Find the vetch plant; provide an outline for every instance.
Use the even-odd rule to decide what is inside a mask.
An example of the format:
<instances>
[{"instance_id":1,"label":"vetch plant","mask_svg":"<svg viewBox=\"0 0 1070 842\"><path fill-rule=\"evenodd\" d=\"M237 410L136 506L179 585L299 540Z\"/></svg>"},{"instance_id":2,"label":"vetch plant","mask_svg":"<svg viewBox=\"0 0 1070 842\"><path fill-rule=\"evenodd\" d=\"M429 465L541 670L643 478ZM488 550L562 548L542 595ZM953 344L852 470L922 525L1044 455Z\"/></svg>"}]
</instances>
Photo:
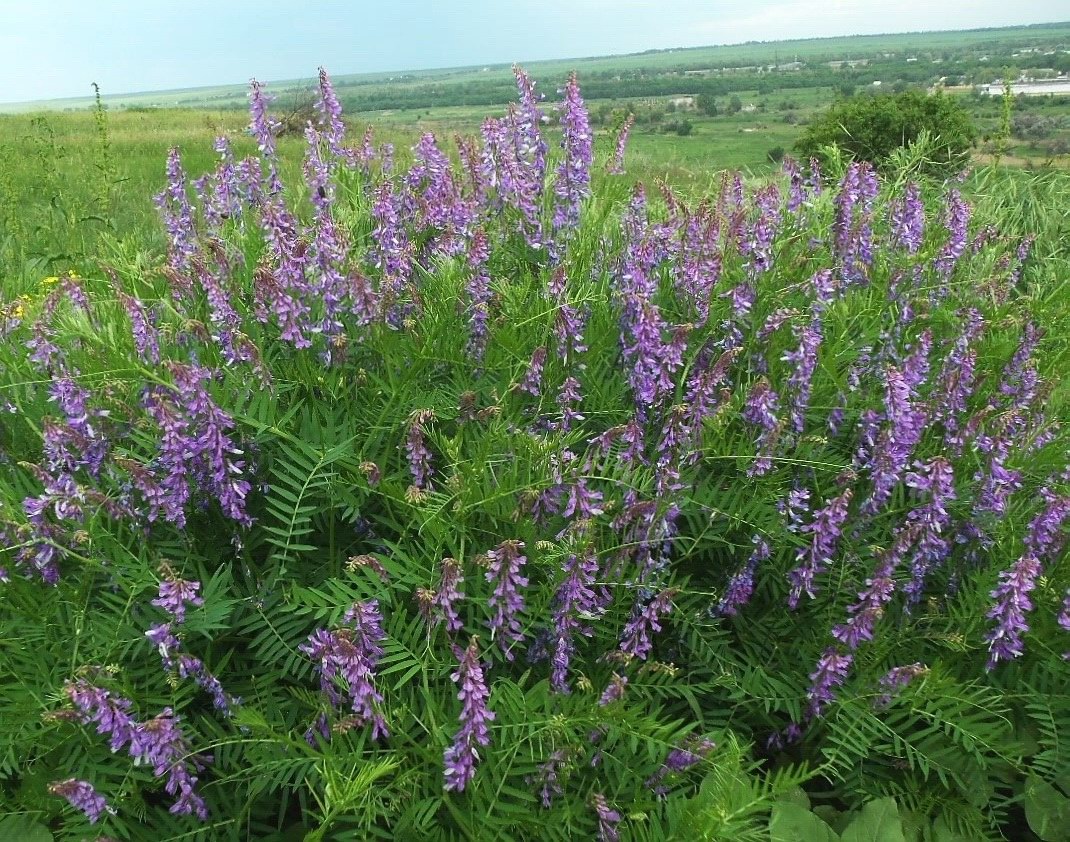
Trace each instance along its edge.
<instances>
[{"instance_id":1,"label":"vetch plant","mask_svg":"<svg viewBox=\"0 0 1070 842\"><path fill-rule=\"evenodd\" d=\"M764 839L783 821L824 822L800 806L808 791L859 826L891 815L968 839L1000 839L1066 778L1067 528L1070 488L1056 326L1038 323L1028 258L1036 233L991 223L990 197L850 165L784 162L784 173L761 185L727 173L708 195L684 196L663 183L625 191L617 182L629 121L611 149L594 142L579 80L572 74L552 104L517 67L518 102L457 146L425 132L408 153L348 131L327 73L295 167L263 85L251 84L249 132L259 151L243 160L224 138L208 173L192 172L178 148L161 161L160 219L167 251L51 282L38 301L4 305L0 365L3 402L0 550L0 804L64 841L98 833L125 839L441 838Z\"/></svg>"}]
</instances>

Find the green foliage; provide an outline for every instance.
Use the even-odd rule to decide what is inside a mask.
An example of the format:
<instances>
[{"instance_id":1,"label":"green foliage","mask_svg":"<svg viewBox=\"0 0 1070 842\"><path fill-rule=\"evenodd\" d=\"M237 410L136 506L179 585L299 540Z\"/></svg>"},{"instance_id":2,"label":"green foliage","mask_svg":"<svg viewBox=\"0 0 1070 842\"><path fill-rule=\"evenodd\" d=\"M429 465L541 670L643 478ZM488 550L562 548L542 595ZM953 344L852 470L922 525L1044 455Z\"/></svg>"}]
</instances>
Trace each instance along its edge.
<instances>
[{"instance_id":1,"label":"green foliage","mask_svg":"<svg viewBox=\"0 0 1070 842\"><path fill-rule=\"evenodd\" d=\"M828 147L836 147L852 158L884 166L896 149L913 143L925 132L935 140L929 170L934 173L954 173L964 168L976 133L968 114L954 99L939 93L930 95L909 91L893 95L858 95L839 101L811 123L795 146L803 155L824 157Z\"/></svg>"}]
</instances>

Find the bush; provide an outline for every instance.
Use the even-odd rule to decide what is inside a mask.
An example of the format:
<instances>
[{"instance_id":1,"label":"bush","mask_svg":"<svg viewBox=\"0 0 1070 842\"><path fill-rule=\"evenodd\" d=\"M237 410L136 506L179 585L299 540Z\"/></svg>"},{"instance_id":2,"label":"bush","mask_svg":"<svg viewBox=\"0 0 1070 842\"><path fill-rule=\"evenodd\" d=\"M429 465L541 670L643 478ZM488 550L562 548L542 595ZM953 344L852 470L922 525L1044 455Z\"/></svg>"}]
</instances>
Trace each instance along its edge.
<instances>
[{"instance_id":1,"label":"bush","mask_svg":"<svg viewBox=\"0 0 1070 842\"><path fill-rule=\"evenodd\" d=\"M592 194L590 133L578 87L570 80L562 107L562 150L548 162L535 86L519 72L520 107L483 132L494 171L456 169L430 133L396 172L386 147L347 147L326 74L300 181L283 186L262 90L252 91L259 156L237 163L223 141L219 166L193 192L176 149L160 204L169 250L156 261L117 248L99 275L45 279L39 291L3 304L0 385L4 397L0 646L0 839L275 840L614 838L760 840L845 830L843 839L900 838L909 827L928 838L986 839L1023 828L1058 834L1070 718L1066 696L1064 523L1070 513L1064 412L1042 374L1059 366L1026 304L1012 299L1030 244L978 223L962 194L883 184L866 164L851 164L839 185L787 161L785 181L748 190L737 175L705 202L663 192L664 207L611 181Z\"/></svg>"},{"instance_id":2,"label":"bush","mask_svg":"<svg viewBox=\"0 0 1070 842\"><path fill-rule=\"evenodd\" d=\"M937 139L932 148L933 158L929 169L935 173L947 173L961 170L965 166L976 133L968 113L952 98L942 94L926 95L915 91L892 95L859 95L835 103L820 117L814 119L796 145L798 151L807 156L824 156L826 147L837 147L853 158L881 166L887 161L894 149L911 144L925 131Z\"/></svg>"},{"instance_id":3,"label":"bush","mask_svg":"<svg viewBox=\"0 0 1070 842\"><path fill-rule=\"evenodd\" d=\"M767 160L773 164L777 164L781 163L785 155L785 151L783 147L779 146L776 146L769 149L766 154Z\"/></svg>"}]
</instances>

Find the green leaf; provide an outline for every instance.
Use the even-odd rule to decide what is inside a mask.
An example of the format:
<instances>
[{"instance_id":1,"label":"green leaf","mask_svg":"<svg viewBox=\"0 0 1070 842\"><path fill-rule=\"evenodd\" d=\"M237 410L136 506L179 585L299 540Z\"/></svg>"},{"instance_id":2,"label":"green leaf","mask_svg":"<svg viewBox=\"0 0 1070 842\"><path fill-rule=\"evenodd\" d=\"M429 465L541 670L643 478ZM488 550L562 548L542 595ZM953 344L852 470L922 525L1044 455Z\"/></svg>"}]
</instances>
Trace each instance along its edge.
<instances>
[{"instance_id":1,"label":"green leaf","mask_svg":"<svg viewBox=\"0 0 1070 842\"><path fill-rule=\"evenodd\" d=\"M21 842L54 842L54 835L44 826L23 815L9 815L0 819L0 839L9 840L17 840Z\"/></svg>"},{"instance_id":2,"label":"green leaf","mask_svg":"<svg viewBox=\"0 0 1070 842\"><path fill-rule=\"evenodd\" d=\"M794 802L782 801L773 805L770 823L770 842L837 842L840 838L827 824L807 809Z\"/></svg>"},{"instance_id":3,"label":"green leaf","mask_svg":"<svg viewBox=\"0 0 1070 842\"><path fill-rule=\"evenodd\" d=\"M905 842L902 825L894 798L887 797L870 802L863 807L858 816L854 818L842 834L842 842Z\"/></svg>"},{"instance_id":4,"label":"green leaf","mask_svg":"<svg viewBox=\"0 0 1070 842\"><path fill-rule=\"evenodd\" d=\"M1030 828L1043 842L1058 842L1067 838L1067 828L1070 828L1070 800L1063 795L1052 785L1033 775L1026 784L1024 803L1026 818Z\"/></svg>"}]
</instances>

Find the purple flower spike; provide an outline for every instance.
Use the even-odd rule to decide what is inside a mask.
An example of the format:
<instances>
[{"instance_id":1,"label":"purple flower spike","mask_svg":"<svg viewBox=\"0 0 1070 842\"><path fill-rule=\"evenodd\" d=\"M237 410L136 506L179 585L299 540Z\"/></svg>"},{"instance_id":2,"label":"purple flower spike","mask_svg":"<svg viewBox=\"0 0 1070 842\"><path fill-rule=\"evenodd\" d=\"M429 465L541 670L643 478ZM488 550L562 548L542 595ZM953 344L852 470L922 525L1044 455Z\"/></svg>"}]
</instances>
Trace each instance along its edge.
<instances>
[{"instance_id":1,"label":"purple flower spike","mask_svg":"<svg viewBox=\"0 0 1070 842\"><path fill-rule=\"evenodd\" d=\"M320 95L316 103L316 109L319 114L324 136L332 153L339 156L344 154L345 126L342 120L342 109L334 90L327 72L324 68L320 66L318 82Z\"/></svg>"},{"instance_id":2,"label":"purple flower spike","mask_svg":"<svg viewBox=\"0 0 1070 842\"><path fill-rule=\"evenodd\" d=\"M809 702L808 715L812 717L820 717L824 710L835 698L835 688L843 684L853 660L853 654L842 655L834 648L829 647L821 657L814 672L810 674L811 686L807 694Z\"/></svg>"},{"instance_id":3,"label":"purple flower spike","mask_svg":"<svg viewBox=\"0 0 1070 842\"><path fill-rule=\"evenodd\" d=\"M533 351L529 365L523 381L519 385L518 389L534 396L539 396L541 392L541 384L544 366L547 355L547 348L540 346Z\"/></svg>"},{"instance_id":4,"label":"purple flower spike","mask_svg":"<svg viewBox=\"0 0 1070 842\"><path fill-rule=\"evenodd\" d=\"M877 699L875 704L879 707L884 707L891 703L893 697L918 677L928 673L928 667L920 663L915 663L910 665L893 668L879 680L879 685L884 692Z\"/></svg>"},{"instance_id":5,"label":"purple flower spike","mask_svg":"<svg viewBox=\"0 0 1070 842\"><path fill-rule=\"evenodd\" d=\"M428 488L432 470L431 462L432 454L426 443L425 436L425 423L432 417L429 411L418 411L411 419L406 436L405 447L414 484L417 489L424 490Z\"/></svg>"},{"instance_id":6,"label":"purple flower spike","mask_svg":"<svg viewBox=\"0 0 1070 842\"><path fill-rule=\"evenodd\" d=\"M340 626L332 630L322 629L316 631L298 649L316 662L320 673L321 689L334 706L341 702L333 682L338 678L344 679L348 687L352 711L356 716L358 726L370 722L372 727L372 739L379 739L390 735L385 720L379 711L384 699L374 684L374 675L378 662L384 653L382 645L385 638L377 600L354 603L346 613Z\"/></svg>"},{"instance_id":7,"label":"purple flower spike","mask_svg":"<svg viewBox=\"0 0 1070 842\"><path fill-rule=\"evenodd\" d=\"M106 799L96 791L94 787L88 782L72 778L51 783L48 787L49 794L65 798L71 806L83 812L91 824L95 824L104 813L115 814L115 810L107 805Z\"/></svg>"},{"instance_id":8,"label":"purple flower spike","mask_svg":"<svg viewBox=\"0 0 1070 842\"><path fill-rule=\"evenodd\" d=\"M619 842L620 836L617 826L622 819L621 813L610 808L604 794L594 792L591 796L591 805L595 811L599 824L599 842Z\"/></svg>"},{"instance_id":9,"label":"purple flower spike","mask_svg":"<svg viewBox=\"0 0 1070 842\"><path fill-rule=\"evenodd\" d=\"M603 692L599 700L599 706L606 706L622 699L624 696L628 682L627 677L614 673L612 679Z\"/></svg>"},{"instance_id":10,"label":"purple flower spike","mask_svg":"<svg viewBox=\"0 0 1070 842\"><path fill-rule=\"evenodd\" d=\"M607 168L607 172L612 175L623 175L625 171L624 168L624 161L627 144L630 132L635 122L635 115L629 113L621 126L616 138L613 156Z\"/></svg>"},{"instance_id":11,"label":"purple flower spike","mask_svg":"<svg viewBox=\"0 0 1070 842\"><path fill-rule=\"evenodd\" d=\"M487 581L496 585L488 603L493 614L488 624L499 647L509 661L515 658L512 647L523 639L519 616L525 605L520 589L527 587L528 581L520 572L527 560L522 553L524 543L510 539L487 553L490 562L486 577Z\"/></svg>"},{"instance_id":12,"label":"purple flower spike","mask_svg":"<svg viewBox=\"0 0 1070 842\"><path fill-rule=\"evenodd\" d=\"M768 542L756 535L753 540L755 547L746 564L731 577L725 587L724 593L719 603L714 609L714 613L719 616L735 616L741 607L748 603L753 592L754 584L754 575L759 564L771 557L771 548Z\"/></svg>"},{"instance_id":13,"label":"purple flower spike","mask_svg":"<svg viewBox=\"0 0 1070 842\"><path fill-rule=\"evenodd\" d=\"M452 680L461 686L457 698L463 703L460 718L461 727L455 735L453 742L444 752L445 781L444 788L448 791L463 791L474 776L479 757L477 746L487 746L490 742L489 723L496 715L486 707L489 693L479 656L478 638L474 635L464 653L458 651L459 669L451 675Z\"/></svg>"},{"instance_id":14,"label":"purple flower spike","mask_svg":"<svg viewBox=\"0 0 1070 842\"><path fill-rule=\"evenodd\" d=\"M920 190L917 184L912 182L906 188L902 199L891 202L891 222L894 241L910 254L916 254L921 245L924 233L925 216L924 207L920 197Z\"/></svg>"},{"instance_id":15,"label":"purple flower spike","mask_svg":"<svg viewBox=\"0 0 1070 842\"><path fill-rule=\"evenodd\" d=\"M842 529L847 518L852 492L850 487L834 498L823 508L816 512L812 523L801 529L812 534L812 539L809 546L798 550L797 557L800 563L788 576L791 587L788 603L792 610L796 608L802 594L806 593L809 597L814 598L813 583L815 576L824 570L833 559L838 546Z\"/></svg>"},{"instance_id":16,"label":"purple flower spike","mask_svg":"<svg viewBox=\"0 0 1070 842\"><path fill-rule=\"evenodd\" d=\"M987 669L991 670L1001 661L1017 658L1024 652L1023 634L1029 630L1026 614L1034 608L1028 594L1035 588L1045 558L1056 557L1065 543L1065 537L1062 533L1063 522L1070 518L1070 496L1059 496L1044 488L1041 493L1046 505L1030 524L1025 539L1025 552L1011 567L1000 574L998 586L990 593L996 603L986 616L996 621L996 625L986 636L989 646Z\"/></svg>"},{"instance_id":17,"label":"purple flower spike","mask_svg":"<svg viewBox=\"0 0 1070 842\"><path fill-rule=\"evenodd\" d=\"M172 616L176 624L184 623L187 606L200 607L204 605L204 599L198 595L201 585L198 581L187 581L176 577L169 568L165 568L165 579L159 584L159 595L157 599L152 600L152 604L161 608Z\"/></svg>"},{"instance_id":18,"label":"purple flower spike","mask_svg":"<svg viewBox=\"0 0 1070 842\"><path fill-rule=\"evenodd\" d=\"M620 649L624 654L645 660L654 648L650 636L651 632L660 632L662 628L660 619L672 611L673 607L672 601L678 591L668 589L661 592L643 606L638 600L633 610L632 615L623 632Z\"/></svg>"},{"instance_id":19,"label":"purple flower spike","mask_svg":"<svg viewBox=\"0 0 1070 842\"><path fill-rule=\"evenodd\" d=\"M592 139L587 110L581 96L574 71L566 83L563 101L560 106L562 131L563 135L561 145L564 152L564 159L558 168L554 185L555 200L553 216L553 227L555 231L575 228L579 221L581 204L590 194L590 169L593 158Z\"/></svg>"},{"instance_id":20,"label":"purple flower spike","mask_svg":"<svg viewBox=\"0 0 1070 842\"><path fill-rule=\"evenodd\" d=\"M661 798L669 795L669 787L663 782L668 776L684 772L698 764L716 747L716 743L705 738L697 738L692 735L681 746L670 750L664 762L657 772L646 781L645 785Z\"/></svg>"},{"instance_id":21,"label":"purple flower spike","mask_svg":"<svg viewBox=\"0 0 1070 842\"><path fill-rule=\"evenodd\" d=\"M602 614L602 608L593 587L598 568L597 557L591 547L583 553L570 555L564 566L565 578L557 590L554 600L553 623L550 635L552 643L551 660L551 685L556 692L569 693L568 670L571 657L575 650L575 634L592 637L594 630L587 620Z\"/></svg>"},{"instance_id":22,"label":"purple flower spike","mask_svg":"<svg viewBox=\"0 0 1070 842\"><path fill-rule=\"evenodd\" d=\"M455 606L464 597L464 593L460 591L460 587L464 580L463 568L460 562L452 558L444 558L441 564L440 581L439 588L433 600L433 605L441 611L441 615L445 620L446 628L451 634L460 630L464 626Z\"/></svg>"}]
</instances>

